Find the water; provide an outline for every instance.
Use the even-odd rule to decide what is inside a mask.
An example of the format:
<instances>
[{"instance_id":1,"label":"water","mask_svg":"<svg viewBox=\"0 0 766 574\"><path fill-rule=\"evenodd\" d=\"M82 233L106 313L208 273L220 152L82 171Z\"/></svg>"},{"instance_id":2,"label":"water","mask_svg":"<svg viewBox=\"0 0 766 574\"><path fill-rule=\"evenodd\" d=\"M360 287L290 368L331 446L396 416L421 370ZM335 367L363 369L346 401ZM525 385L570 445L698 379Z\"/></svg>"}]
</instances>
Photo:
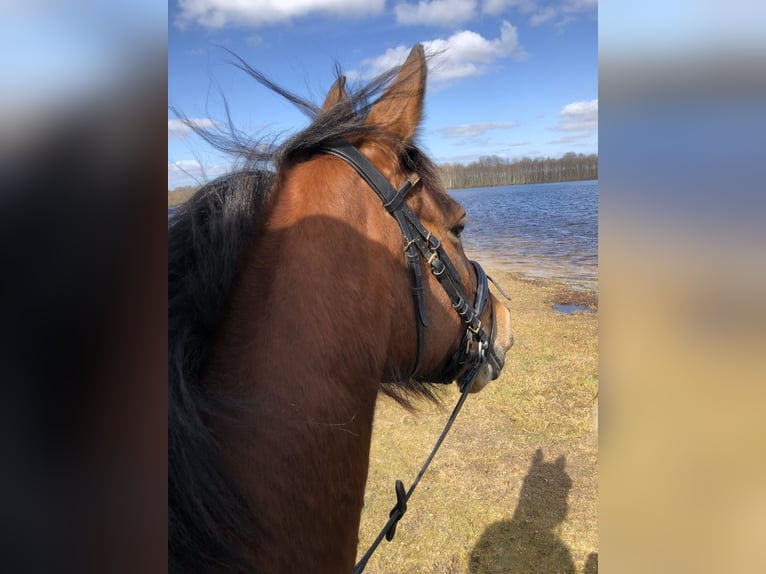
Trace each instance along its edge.
<instances>
[{"instance_id":1,"label":"water","mask_svg":"<svg viewBox=\"0 0 766 574\"><path fill-rule=\"evenodd\" d=\"M451 195L466 208L469 220L462 237L466 253L486 267L519 273L527 277L555 279L588 289L597 289L598 242L598 207L597 180L585 181L476 188L450 191ZM175 211L175 207L169 207L168 218Z\"/></svg>"},{"instance_id":2,"label":"water","mask_svg":"<svg viewBox=\"0 0 766 574\"><path fill-rule=\"evenodd\" d=\"M462 237L466 253L486 267L519 273L528 277L553 279L570 283L583 288L597 289L598 243L598 205L597 180L478 188L449 191L451 195L464 206L468 215L468 223Z\"/></svg>"},{"instance_id":3,"label":"water","mask_svg":"<svg viewBox=\"0 0 766 574\"><path fill-rule=\"evenodd\" d=\"M587 313L591 312L586 305L568 304L562 304L554 303L551 307L559 313L571 315L579 312L583 313Z\"/></svg>"}]
</instances>

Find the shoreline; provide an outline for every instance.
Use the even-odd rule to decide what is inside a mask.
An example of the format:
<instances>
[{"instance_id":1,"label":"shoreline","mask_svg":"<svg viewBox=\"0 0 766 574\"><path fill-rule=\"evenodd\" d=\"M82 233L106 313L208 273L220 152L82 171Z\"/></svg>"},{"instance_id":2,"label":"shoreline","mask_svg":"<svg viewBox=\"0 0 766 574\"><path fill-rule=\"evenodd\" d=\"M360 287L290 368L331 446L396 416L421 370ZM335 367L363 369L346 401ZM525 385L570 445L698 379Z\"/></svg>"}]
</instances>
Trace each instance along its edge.
<instances>
[{"instance_id":1,"label":"shoreline","mask_svg":"<svg viewBox=\"0 0 766 574\"><path fill-rule=\"evenodd\" d=\"M491 185L479 185L466 187L444 188L449 193L455 191L484 188L489 189L497 187L547 184L579 182L598 181L598 178L578 178L574 179L558 180L536 182L514 183L507 183ZM197 186L181 186L167 191L168 195L168 207L179 205L184 202L203 185Z\"/></svg>"},{"instance_id":2,"label":"shoreline","mask_svg":"<svg viewBox=\"0 0 766 574\"><path fill-rule=\"evenodd\" d=\"M586 312L598 314L598 300L599 292L597 279L592 285L573 282L568 279L545 278L530 276L514 271L505 271L496 267L487 267L486 272L501 284L511 281L541 288L546 294L545 300L551 305L584 307Z\"/></svg>"},{"instance_id":3,"label":"shoreline","mask_svg":"<svg viewBox=\"0 0 766 574\"><path fill-rule=\"evenodd\" d=\"M550 277L541 275L536 275L530 272L516 271L506 271L501 268L488 265L486 268L498 273L503 273L516 280L524 282L545 284L548 283L554 284L568 288L574 291L592 291L596 293L599 291L598 278L569 277L563 276Z\"/></svg>"},{"instance_id":4,"label":"shoreline","mask_svg":"<svg viewBox=\"0 0 766 574\"><path fill-rule=\"evenodd\" d=\"M448 193L455 191L481 189L490 189L498 187L509 187L533 185L539 185L563 183L584 182L598 182L598 178L586 177L588 178L561 179L533 182L535 181L508 183L502 183L490 185L475 185L464 187L453 187L455 188L445 187L445 188Z\"/></svg>"}]
</instances>

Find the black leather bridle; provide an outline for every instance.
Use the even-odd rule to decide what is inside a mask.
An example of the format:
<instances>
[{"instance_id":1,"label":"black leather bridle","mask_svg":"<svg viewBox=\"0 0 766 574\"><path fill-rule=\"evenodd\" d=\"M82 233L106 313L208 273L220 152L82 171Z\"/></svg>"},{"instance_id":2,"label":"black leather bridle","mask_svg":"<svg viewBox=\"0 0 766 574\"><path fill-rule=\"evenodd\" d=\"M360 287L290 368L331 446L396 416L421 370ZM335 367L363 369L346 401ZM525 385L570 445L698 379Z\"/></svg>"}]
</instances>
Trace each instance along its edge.
<instances>
[{"instance_id":1,"label":"black leather bridle","mask_svg":"<svg viewBox=\"0 0 766 574\"><path fill-rule=\"evenodd\" d=\"M425 352L425 329L429 324L426 311L420 257L425 260L431 271L447 294L454 308L467 327L458 350L452 355L437 382L450 383L457 380L462 390L468 382L465 375L474 369L474 376L480 370L471 368L491 360L498 371L501 364L494 351L495 327L494 309L489 294L487 275L478 262L471 260L477 276L477 287L473 305L466 292L460 277L438 238L424 227L417 216L405 202L408 193L419 181L418 174L411 174L398 191L358 149L344 139L336 139L322 146L320 152L340 158L352 167L365 181L383 202L383 206L396 220L404 237L404 253L411 273L417 332L417 356L411 377L418 379ZM480 321L488 303L490 307L489 335Z\"/></svg>"},{"instance_id":2,"label":"black leather bridle","mask_svg":"<svg viewBox=\"0 0 766 574\"><path fill-rule=\"evenodd\" d=\"M398 523L406 511L408 501L451 427L466 398L476 376L488 361L493 362L496 370L500 370L500 362L494 350L495 328L495 315L488 287L489 278L478 263L471 260L477 276L476 294L472 305L457 271L437 238L423 226L418 217L405 202L407 194L420 178L415 173L397 190L358 149L344 139L330 141L320 148L320 152L340 158L352 167L382 200L383 206L397 221L404 237L404 251L411 275L417 330L417 357L411 377L418 379L425 351L425 329L428 325L425 303L420 257L425 260L431 271L447 294L454 308L466 326L460 346L448 361L438 382L449 383L457 380L462 394L430 454L407 492L401 480L396 481L395 488L397 503L392 509L388 521L372 544L353 569L352 574L361 574L369 559L384 537L392 541ZM488 335L480 319L490 304L490 324Z\"/></svg>"}]
</instances>

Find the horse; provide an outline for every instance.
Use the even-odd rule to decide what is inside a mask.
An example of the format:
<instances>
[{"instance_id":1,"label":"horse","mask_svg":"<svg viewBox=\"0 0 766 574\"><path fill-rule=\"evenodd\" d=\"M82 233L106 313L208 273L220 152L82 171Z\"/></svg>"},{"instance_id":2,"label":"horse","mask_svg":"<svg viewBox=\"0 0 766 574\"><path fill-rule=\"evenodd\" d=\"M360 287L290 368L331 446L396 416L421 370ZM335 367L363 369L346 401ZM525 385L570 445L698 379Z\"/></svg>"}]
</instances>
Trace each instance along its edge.
<instances>
[{"instance_id":1,"label":"horse","mask_svg":"<svg viewBox=\"0 0 766 574\"><path fill-rule=\"evenodd\" d=\"M376 399L382 392L409 408L413 397L433 398L436 385L463 381L470 366L473 393L498 377L513 341L509 309L487 290L483 269L464 254L460 237L467 220L464 209L446 193L434 163L414 144L423 113L427 68L423 47L416 45L402 65L357 90L349 90L340 72L320 108L274 85L240 60L240 67L314 116L310 125L277 147L240 146L250 164L205 185L170 218L168 231L169 479L169 568L171 572L350 573L355 563Z\"/></svg>"}]
</instances>

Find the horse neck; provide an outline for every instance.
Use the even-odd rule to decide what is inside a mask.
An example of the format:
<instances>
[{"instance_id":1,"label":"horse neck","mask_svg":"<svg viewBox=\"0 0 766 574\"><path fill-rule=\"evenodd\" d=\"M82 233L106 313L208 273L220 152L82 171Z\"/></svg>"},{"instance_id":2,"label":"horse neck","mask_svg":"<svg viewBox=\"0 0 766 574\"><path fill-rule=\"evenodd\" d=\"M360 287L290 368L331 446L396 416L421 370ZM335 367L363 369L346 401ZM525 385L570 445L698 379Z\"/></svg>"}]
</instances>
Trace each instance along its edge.
<instances>
[{"instance_id":1,"label":"horse neck","mask_svg":"<svg viewBox=\"0 0 766 574\"><path fill-rule=\"evenodd\" d=\"M211 382L248 404L236 423L218 422L216 431L222 436L226 459L263 528L264 539L250 548L256 572L349 572L353 565L366 480L375 400L387 364L393 319L391 282L396 273L391 250L368 236L376 234L381 213L370 214L364 198L322 198L323 189L312 189L312 201L302 205L304 191L287 183L281 198L244 265L211 372ZM316 208L329 205L330 213Z\"/></svg>"}]
</instances>

